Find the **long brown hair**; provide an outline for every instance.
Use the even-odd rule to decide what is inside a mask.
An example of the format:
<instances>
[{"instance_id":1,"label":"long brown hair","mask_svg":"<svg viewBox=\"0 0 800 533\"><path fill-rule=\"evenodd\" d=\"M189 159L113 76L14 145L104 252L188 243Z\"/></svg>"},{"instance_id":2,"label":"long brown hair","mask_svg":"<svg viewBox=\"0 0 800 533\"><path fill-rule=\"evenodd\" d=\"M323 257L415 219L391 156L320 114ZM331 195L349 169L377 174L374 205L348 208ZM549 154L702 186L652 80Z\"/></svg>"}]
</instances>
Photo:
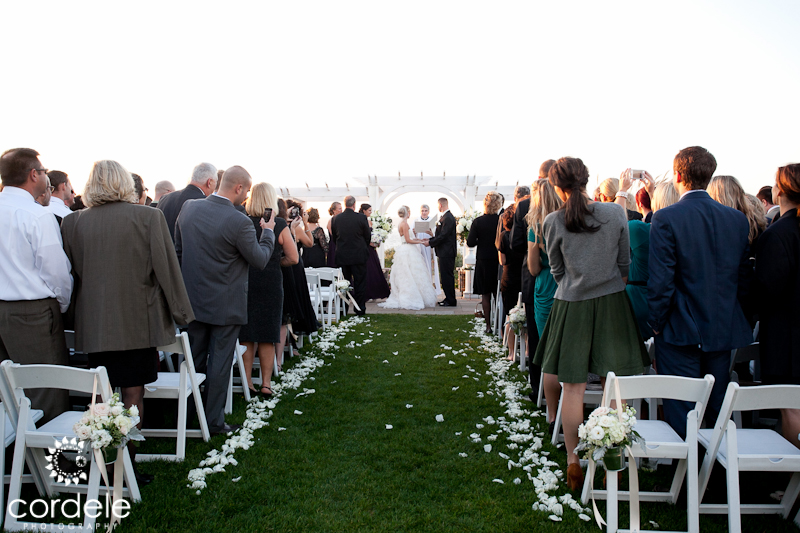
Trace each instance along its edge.
<instances>
[{"instance_id":1,"label":"long brown hair","mask_svg":"<svg viewBox=\"0 0 800 533\"><path fill-rule=\"evenodd\" d=\"M784 166L779 168L776 175L776 185L781 193L792 203L796 204L800 204L800 164L797 163ZM800 220L800 215L797 219ZM800 221L798 225L800 228Z\"/></svg>"},{"instance_id":2,"label":"long brown hair","mask_svg":"<svg viewBox=\"0 0 800 533\"><path fill-rule=\"evenodd\" d=\"M562 207L565 212L565 225L567 230L572 233L595 232L599 230L600 226L590 226L586 221L586 216L591 214L588 205L588 200L584 194L589 176L588 170L580 158L562 157L552 166L548 174L548 180L553 185L570 192L568 199Z\"/></svg>"},{"instance_id":3,"label":"long brown hair","mask_svg":"<svg viewBox=\"0 0 800 533\"><path fill-rule=\"evenodd\" d=\"M533 230L539 241L541 241L542 233L542 225L546 216L562 207L563 203L556 193L552 184L547 180L538 180L532 184L529 210L526 216L526 220L528 228Z\"/></svg>"}]
</instances>

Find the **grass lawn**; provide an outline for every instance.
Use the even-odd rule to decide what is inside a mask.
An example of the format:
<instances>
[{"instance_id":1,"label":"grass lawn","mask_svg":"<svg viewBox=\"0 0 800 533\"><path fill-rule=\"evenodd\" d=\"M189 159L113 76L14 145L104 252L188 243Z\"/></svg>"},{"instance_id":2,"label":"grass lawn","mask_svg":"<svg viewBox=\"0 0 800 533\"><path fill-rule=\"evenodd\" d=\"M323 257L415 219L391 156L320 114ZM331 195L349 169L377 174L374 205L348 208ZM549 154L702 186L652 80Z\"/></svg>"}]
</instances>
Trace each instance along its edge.
<instances>
[{"instance_id":1,"label":"grass lawn","mask_svg":"<svg viewBox=\"0 0 800 533\"><path fill-rule=\"evenodd\" d=\"M147 463L142 469L157 476L155 482L141 489L143 500L122 523L119 532L216 531L336 532L343 531L463 531L468 532L599 531L594 521L582 521L577 512L564 504L562 522L551 521L548 513L531 509L538 497L527 472L514 464L532 441L513 446L508 425L486 422L512 418L504 391L511 390L522 396L525 376L512 366L504 376L491 366L479 338L470 336L472 317L448 316L376 315L357 326L328 351L323 364L296 390L285 390L267 426L255 431L255 443L249 450L237 450L235 457L239 464L207 478L207 487L198 494L187 486L187 475L212 449L221 447L226 437L218 436L209 443L191 439L185 463ZM647 503L642 505L642 526L653 520L664 530L686 528L684 507ZM546 437L545 416L535 416L536 406L522 400L523 413L516 420L520 433ZM775 516L745 517L744 531L795 531L793 524ZM540 459L558 462L551 470L565 469L565 452L551 447L548 440L538 452ZM701 516L703 532L727 531L726 516ZM668 482L663 473L640 473L643 486ZM246 404L239 396L231 422L243 421ZM567 495L565 479L559 481L551 496ZM628 509L620 507L620 526L627 526ZM144 449L158 449L167 444L150 439ZM304 353L315 357L320 348L307 344ZM315 392L295 397L304 387ZM287 369L299 363L297 358L287 363ZM536 478L539 466L530 471ZM532 428L522 427L527 419ZM597 505L604 514L603 501ZM481 442L473 442L475 432Z\"/></svg>"}]
</instances>

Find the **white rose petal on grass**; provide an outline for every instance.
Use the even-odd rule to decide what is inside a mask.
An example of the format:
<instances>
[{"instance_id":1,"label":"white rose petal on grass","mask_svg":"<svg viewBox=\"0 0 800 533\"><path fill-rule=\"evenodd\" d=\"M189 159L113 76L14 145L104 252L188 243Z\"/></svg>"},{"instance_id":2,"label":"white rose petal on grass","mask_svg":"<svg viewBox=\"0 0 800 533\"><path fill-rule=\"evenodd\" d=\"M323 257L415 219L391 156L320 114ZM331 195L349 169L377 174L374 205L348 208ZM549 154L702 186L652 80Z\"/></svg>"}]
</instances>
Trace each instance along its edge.
<instances>
[{"instance_id":1,"label":"white rose petal on grass","mask_svg":"<svg viewBox=\"0 0 800 533\"><path fill-rule=\"evenodd\" d=\"M462 452L458 454L460 455L458 456L465 458L469 455L468 454L463 452Z\"/></svg>"},{"instance_id":2,"label":"white rose petal on grass","mask_svg":"<svg viewBox=\"0 0 800 533\"><path fill-rule=\"evenodd\" d=\"M407 404L404 406L408 409L412 408L414 406L411 404Z\"/></svg>"},{"instance_id":3,"label":"white rose petal on grass","mask_svg":"<svg viewBox=\"0 0 800 533\"><path fill-rule=\"evenodd\" d=\"M278 429L279 433L280 431L284 431L287 429L284 427L279 427Z\"/></svg>"},{"instance_id":4,"label":"white rose petal on grass","mask_svg":"<svg viewBox=\"0 0 800 533\"><path fill-rule=\"evenodd\" d=\"M654 521L650 520L649 523L656 529L660 529L660 528L659 524Z\"/></svg>"},{"instance_id":5,"label":"white rose petal on grass","mask_svg":"<svg viewBox=\"0 0 800 533\"><path fill-rule=\"evenodd\" d=\"M584 521L590 521L591 519L589 516L583 513L582 513L578 515L578 518Z\"/></svg>"},{"instance_id":6,"label":"white rose petal on grass","mask_svg":"<svg viewBox=\"0 0 800 533\"><path fill-rule=\"evenodd\" d=\"M455 391L459 389L461 387L456 386L454 387L452 387L452 391Z\"/></svg>"},{"instance_id":7,"label":"white rose petal on grass","mask_svg":"<svg viewBox=\"0 0 800 533\"><path fill-rule=\"evenodd\" d=\"M450 361L449 359L448 364L455 365L455 362L451 360Z\"/></svg>"},{"instance_id":8,"label":"white rose petal on grass","mask_svg":"<svg viewBox=\"0 0 800 533\"><path fill-rule=\"evenodd\" d=\"M519 478L515 478L513 481L514 484L517 485L521 484L521 479Z\"/></svg>"},{"instance_id":9,"label":"white rose petal on grass","mask_svg":"<svg viewBox=\"0 0 800 533\"><path fill-rule=\"evenodd\" d=\"M383 360L383 363L387 364L390 362L387 360Z\"/></svg>"},{"instance_id":10,"label":"white rose petal on grass","mask_svg":"<svg viewBox=\"0 0 800 533\"><path fill-rule=\"evenodd\" d=\"M395 373L395 377L403 375L400 373Z\"/></svg>"},{"instance_id":11,"label":"white rose petal on grass","mask_svg":"<svg viewBox=\"0 0 800 533\"><path fill-rule=\"evenodd\" d=\"M399 354L399 352L397 351L393 352L392 352L395 356Z\"/></svg>"},{"instance_id":12,"label":"white rose petal on grass","mask_svg":"<svg viewBox=\"0 0 800 533\"><path fill-rule=\"evenodd\" d=\"M295 415L302 415L303 413L302 411L296 410L294 412Z\"/></svg>"},{"instance_id":13,"label":"white rose petal on grass","mask_svg":"<svg viewBox=\"0 0 800 533\"><path fill-rule=\"evenodd\" d=\"M492 446L491 444L488 444L484 445L484 451L487 453L491 452L492 448Z\"/></svg>"},{"instance_id":14,"label":"white rose petal on grass","mask_svg":"<svg viewBox=\"0 0 800 533\"><path fill-rule=\"evenodd\" d=\"M242 477L240 475L239 477L233 478L231 481L235 483L241 480Z\"/></svg>"},{"instance_id":15,"label":"white rose petal on grass","mask_svg":"<svg viewBox=\"0 0 800 533\"><path fill-rule=\"evenodd\" d=\"M463 433L461 432L455 432L456 437L457 436L459 436Z\"/></svg>"},{"instance_id":16,"label":"white rose petal on grass","mask_svg":"<svg viewBox=\"0 0 800 533\"><path fill-rule=\"evenodd\" d=\"M386 424L385 427L386 430L389 430L393 429L393 426L389 424Z\"/></svg>"},{"instance_id":17,"label":"white rose petal on grass","mask_svg":"<svg viewBox=\"0 0 800 533\"><path fill-rule=\"evenodd\" d=\"M552 514L548 516L549 519L555 522L559 522L562 521L562 518L554 514Z\"/></svg>"},{"instance_id":18,"label":"white rose petal on grass","mask_svg":"<svg viewBox=\"0 0 800 533\"><path fill-rule=\"evenodd\" d=\"M437 414L435 418L437 422L443 422L444 420L444 418L442 414Z\"/></svg>"},{"instance_id":19,"label":"white rose petal on grass","mask_svg":"<svg viewBox=\"0 0 800 533\"><path fill-rule=\"evenodd\" d=\"M493 482L501 484L504 484L504 481L502 479L496 478L492 480Z\"/></svg>"}]
</instances>

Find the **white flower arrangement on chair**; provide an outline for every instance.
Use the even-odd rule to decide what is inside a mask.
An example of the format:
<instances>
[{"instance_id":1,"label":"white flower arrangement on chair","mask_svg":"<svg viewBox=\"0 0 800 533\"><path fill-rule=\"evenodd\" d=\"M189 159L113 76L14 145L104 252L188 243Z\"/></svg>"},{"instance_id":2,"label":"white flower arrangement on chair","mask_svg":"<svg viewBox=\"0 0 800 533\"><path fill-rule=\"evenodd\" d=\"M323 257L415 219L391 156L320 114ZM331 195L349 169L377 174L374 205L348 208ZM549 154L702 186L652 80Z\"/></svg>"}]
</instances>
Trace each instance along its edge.
<instances>
[{"instance_id":1,"label":"white flower arrangement on chair","mask_svg":"<svg viewBox=\"0 0 800 533\"><path fill-rule=\"evenodd\" d=\"M578 428L578 434L580 441L574 452L586 459L592 459L596 461L603 459L609 450L614 449L624 448L638 442L643 445L644 441L638 433L634 430L637 420L635 416L636 410L627 405L619 415L617 410L606 407L599 407L590 414L588 420Z\"/></svg>"},{"instance_id":2,"label":"white flower arrangement on chair","mask_svg":"<svg viewBox=\"0 0 800 533\"><path fill-rule=\"evenodd\" d=\"M108 402L98 403L88 409L77 423L73 426L73 430L81 441L88 441L93 449L104 450L108 448L120 448L126 445L129 440L143 441L144 437L136 426L139 421L139 414L138 409L135 405L126 410L120 399L119 394L115 393Z\"/></svg>"}]
</instances>

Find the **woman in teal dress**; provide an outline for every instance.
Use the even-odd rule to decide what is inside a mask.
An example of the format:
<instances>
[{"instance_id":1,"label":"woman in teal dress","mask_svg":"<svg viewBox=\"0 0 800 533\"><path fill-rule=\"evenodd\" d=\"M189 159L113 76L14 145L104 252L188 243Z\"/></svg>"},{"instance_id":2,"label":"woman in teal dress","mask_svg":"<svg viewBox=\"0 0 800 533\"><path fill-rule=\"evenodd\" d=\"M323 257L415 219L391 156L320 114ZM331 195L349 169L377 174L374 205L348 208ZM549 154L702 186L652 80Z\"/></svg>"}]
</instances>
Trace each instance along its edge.
<instances>
[{"instance_id":1,"label":"woman in teal dress","mask_svg":"<svg viewBox=\"0 0 800 533\"><path fill-rule=\"evenodd\" d=\"M530 205L526 220L528 227L528 254L527 263L530 274L535 277L534 292L534 314L538 333L540 338L545 328L552 307L557 285L552 275L546 249L546 245L542 232L542 225L546 216L560 208L563 203L557 195L553 186L545 179L540 179L532 184ZM561 388L557 376L544 373L543 378L544 393L548 407L548 423L554 425Z\"/></svg>"}]
</instances>

